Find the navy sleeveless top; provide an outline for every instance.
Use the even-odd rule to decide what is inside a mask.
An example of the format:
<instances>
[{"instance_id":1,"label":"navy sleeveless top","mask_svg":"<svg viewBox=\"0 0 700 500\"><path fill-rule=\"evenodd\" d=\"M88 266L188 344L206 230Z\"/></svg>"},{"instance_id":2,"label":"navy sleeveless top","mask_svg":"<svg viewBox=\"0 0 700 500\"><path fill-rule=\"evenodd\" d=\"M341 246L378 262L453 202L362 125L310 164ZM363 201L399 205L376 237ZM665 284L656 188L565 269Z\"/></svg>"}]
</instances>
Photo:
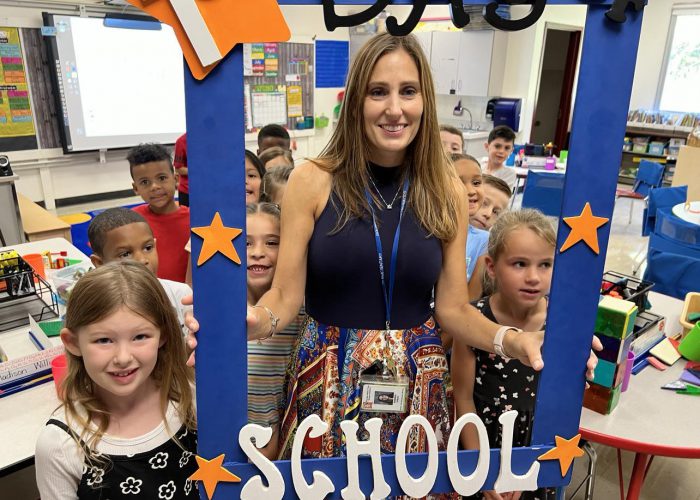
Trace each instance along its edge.
<instances>
[{"instance_id":1,"label":"navy sleeveless top","mask_svg":"<svg viewBox=\"0 0 700 500\"><path fill-rule=\"evenodd\" d=\"M334 233L340 212L338 200L332 192L325 208L316 222L308 247L306 291L306 309L310 316L322 323L340 327L366 329L385 329L385 305L380 276L375 239L371 218L352 219L339 231ZM391 318L391 329L407 329L423 324L429 317L431 296L442 266L442 245L439 239L428 234L418 223L408 202L401 226ZM380 204L375 210L382 246L387 287L389 282L389 272L394 234L399 221L401 197L400 191L390 211ZM402 167L385 167L369 164L370 172L378 189L386 202L390 204L401 187Z\"/></svg>"}]
</instances>

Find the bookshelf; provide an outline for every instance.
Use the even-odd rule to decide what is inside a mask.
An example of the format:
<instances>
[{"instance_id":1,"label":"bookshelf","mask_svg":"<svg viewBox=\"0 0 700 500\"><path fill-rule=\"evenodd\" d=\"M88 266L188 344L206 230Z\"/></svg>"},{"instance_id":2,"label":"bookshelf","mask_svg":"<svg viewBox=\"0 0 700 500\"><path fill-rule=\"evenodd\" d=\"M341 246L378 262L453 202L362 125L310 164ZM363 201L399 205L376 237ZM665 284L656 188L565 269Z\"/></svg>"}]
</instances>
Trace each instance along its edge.
<instances>
[{"instance_id":1,"label":"bookshelf","mask_svg":"<svg viewBox=\"0 0 700 500\"><path fill-rule=\"evenodd\" d=\"M648 143L656 142L665 144L663 154L661 154L623 149L618 183L633 185L640 160L644 159L656 161L666 166L663 182L663 186L670 186L675 169L676 153L672 147L669 152L669 143L671 139L686 139L693 127L687 127L657 124L651 124L635 122L628 122L625 135L632 140L639 139L647 139Z\"/></svg>"}]
</instances>

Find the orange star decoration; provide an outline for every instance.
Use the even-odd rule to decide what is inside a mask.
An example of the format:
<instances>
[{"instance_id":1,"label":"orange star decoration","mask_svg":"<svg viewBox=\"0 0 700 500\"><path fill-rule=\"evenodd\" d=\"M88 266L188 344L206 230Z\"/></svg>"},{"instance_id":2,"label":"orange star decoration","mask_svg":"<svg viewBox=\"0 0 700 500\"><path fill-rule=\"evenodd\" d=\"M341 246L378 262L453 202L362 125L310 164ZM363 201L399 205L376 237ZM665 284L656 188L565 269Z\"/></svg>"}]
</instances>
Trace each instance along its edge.
<instances>
[{"instance_id":1,"label":"orange star decoration","mask_svg":"<svg viewBox=\"0 0 700 500\"><path fill-rule=\"evenodd\" d=\"M218 210L214 216L210 225L206 226L192 228L192 231L204 240L196 265L200 266L218 252L220 252L235 263L240 265L241 261L237 253L232 240L242 233L241 229L228 227L224 226Z\"/></svg>"},{"instance_id":2,"label":"orange star decoration","mask_svg":"<svg viewBox=\"0 0 700 500\"><path fill-rule=\"evenodd\" d=\"M580 241L584 241L596 254L599 254L599 246L598 242L597 229L607 223L610 219L593 215L589 202L587 202L579 216L564 217L565 223L572 228L569 235L560 250L561 253L568 249Z\"/></svg>"},{"instance_id":3,"label":"orange star decoration","mask_svg":"<svg viewBox=\"0 0 700 500\"><path fill-rule=\"evenodd\" d=\"M196 79L202 80L214 67L237 43L268 42L278 42L290 40L290 32L276 0L127 0L131 4L173 28L191 72Z\"/></svg>"},{"instance_id":4,"label":"orange star decoration","mask_svg":"<svg viewBox=\"0 0 700 500\"><path fill-rule=\"evenodd\" d=\"M566 475L574 459L575 458L583 456L584 452L578 445L581 435L577 434L577 435L568 440L559 436L555 436L556 446L544 454L538 457L538 460L559 460L562 477Z\"/></svg>"},{"instance_id":5,"label":"orange star decoration","mask_svg":"<svg viewBox=\"0 0 700 500\"><path fill-rule=\"evenodd\" d=\"M193 481L197 480L202 482L209 499L211 499L219 482L241 482L240 478L226 469L222 466L225 454L222 454L211 460L207 460L199 456L195 456L198 466L198 470L187 479Z\"/></svg>"}]
</instances>

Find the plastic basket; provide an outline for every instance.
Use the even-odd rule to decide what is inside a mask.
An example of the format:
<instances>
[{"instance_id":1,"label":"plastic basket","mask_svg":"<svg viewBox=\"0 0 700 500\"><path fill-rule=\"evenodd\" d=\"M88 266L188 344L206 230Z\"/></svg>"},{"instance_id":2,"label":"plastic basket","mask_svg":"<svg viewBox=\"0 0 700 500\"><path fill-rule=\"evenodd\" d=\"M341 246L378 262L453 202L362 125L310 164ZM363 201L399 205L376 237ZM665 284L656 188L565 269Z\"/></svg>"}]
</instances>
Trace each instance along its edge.
<instances>
[{"instance_id":1,"label":"plastic basket","mask_svg":"<svg viewBox=\"0 0 700 500\"><path fill-rule=\"evenodd\" d=\"M644 312L648 307L647 295L654 285L654 283L613 271L608 271L604 273L601 288L601 294L609 294L612 290L619 294L622 299L635 303L638 308L638 312Z\"/></svg>"}]
</instances>

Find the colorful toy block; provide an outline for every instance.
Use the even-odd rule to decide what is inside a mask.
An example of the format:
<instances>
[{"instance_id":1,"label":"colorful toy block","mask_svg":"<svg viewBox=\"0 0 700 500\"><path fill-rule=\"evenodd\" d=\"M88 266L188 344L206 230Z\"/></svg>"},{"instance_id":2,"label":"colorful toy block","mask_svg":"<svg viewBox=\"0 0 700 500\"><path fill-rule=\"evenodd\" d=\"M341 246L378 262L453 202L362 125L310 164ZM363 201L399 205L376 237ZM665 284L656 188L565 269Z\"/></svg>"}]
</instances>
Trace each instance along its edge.
<instances>
[{"instance_id":1,"label":"colorful toy block","mask_svg":"<svg viewBox=\"0 0 700 500\"><path fill-rule=\"evenodd\" d=\"M638 308L634 303L613 297L605 296L599 303L597 316L595 326L596 333L620 339L623 339L632 332Z\"/></svg>"},{"instance_id":2,"label":"colorful toy block","mask_svg":"<svg viewBox=\"0 0 700 500\"><path fill-rule=\"evenodd\" d=\"M584 395L583 406L593 411L603 414L608 414L612 412L617 405L619 400L621 389L620 385L614 388L603 387L603 386L597 384L593 383L585 390Z\"/></svg>"},{"instance_id":3,"label":"colorful toy block","mask_svg":"<svg viewBox=\"0 0 700 500\"><path fill-rule=\"evenodd\" d=\"M617 364L623 361L627 352L630 348L631 344L634 339L634 335L627 335L625 339L621 339L600 334L596 334L603 346L603 351L596 351L596 354L600 360L605 360Z\"/></svg>"},{"instance_id":4,"label":"colorful toy block","mask_svg":"<svg viewBox=\"0 0 700 500\"><path fill-rule=\"evenodd\" d=\"M593 382L585 392L583 406L592 410L604 414L610 413L617 404L627 361L627 354L634 336L632 334L638 308L633 302L607 296L599 302L598 312L596 320L595 331L603 346L603 350L597 353L599 360L595 370Z\"/></svg>"}]
</instances>

